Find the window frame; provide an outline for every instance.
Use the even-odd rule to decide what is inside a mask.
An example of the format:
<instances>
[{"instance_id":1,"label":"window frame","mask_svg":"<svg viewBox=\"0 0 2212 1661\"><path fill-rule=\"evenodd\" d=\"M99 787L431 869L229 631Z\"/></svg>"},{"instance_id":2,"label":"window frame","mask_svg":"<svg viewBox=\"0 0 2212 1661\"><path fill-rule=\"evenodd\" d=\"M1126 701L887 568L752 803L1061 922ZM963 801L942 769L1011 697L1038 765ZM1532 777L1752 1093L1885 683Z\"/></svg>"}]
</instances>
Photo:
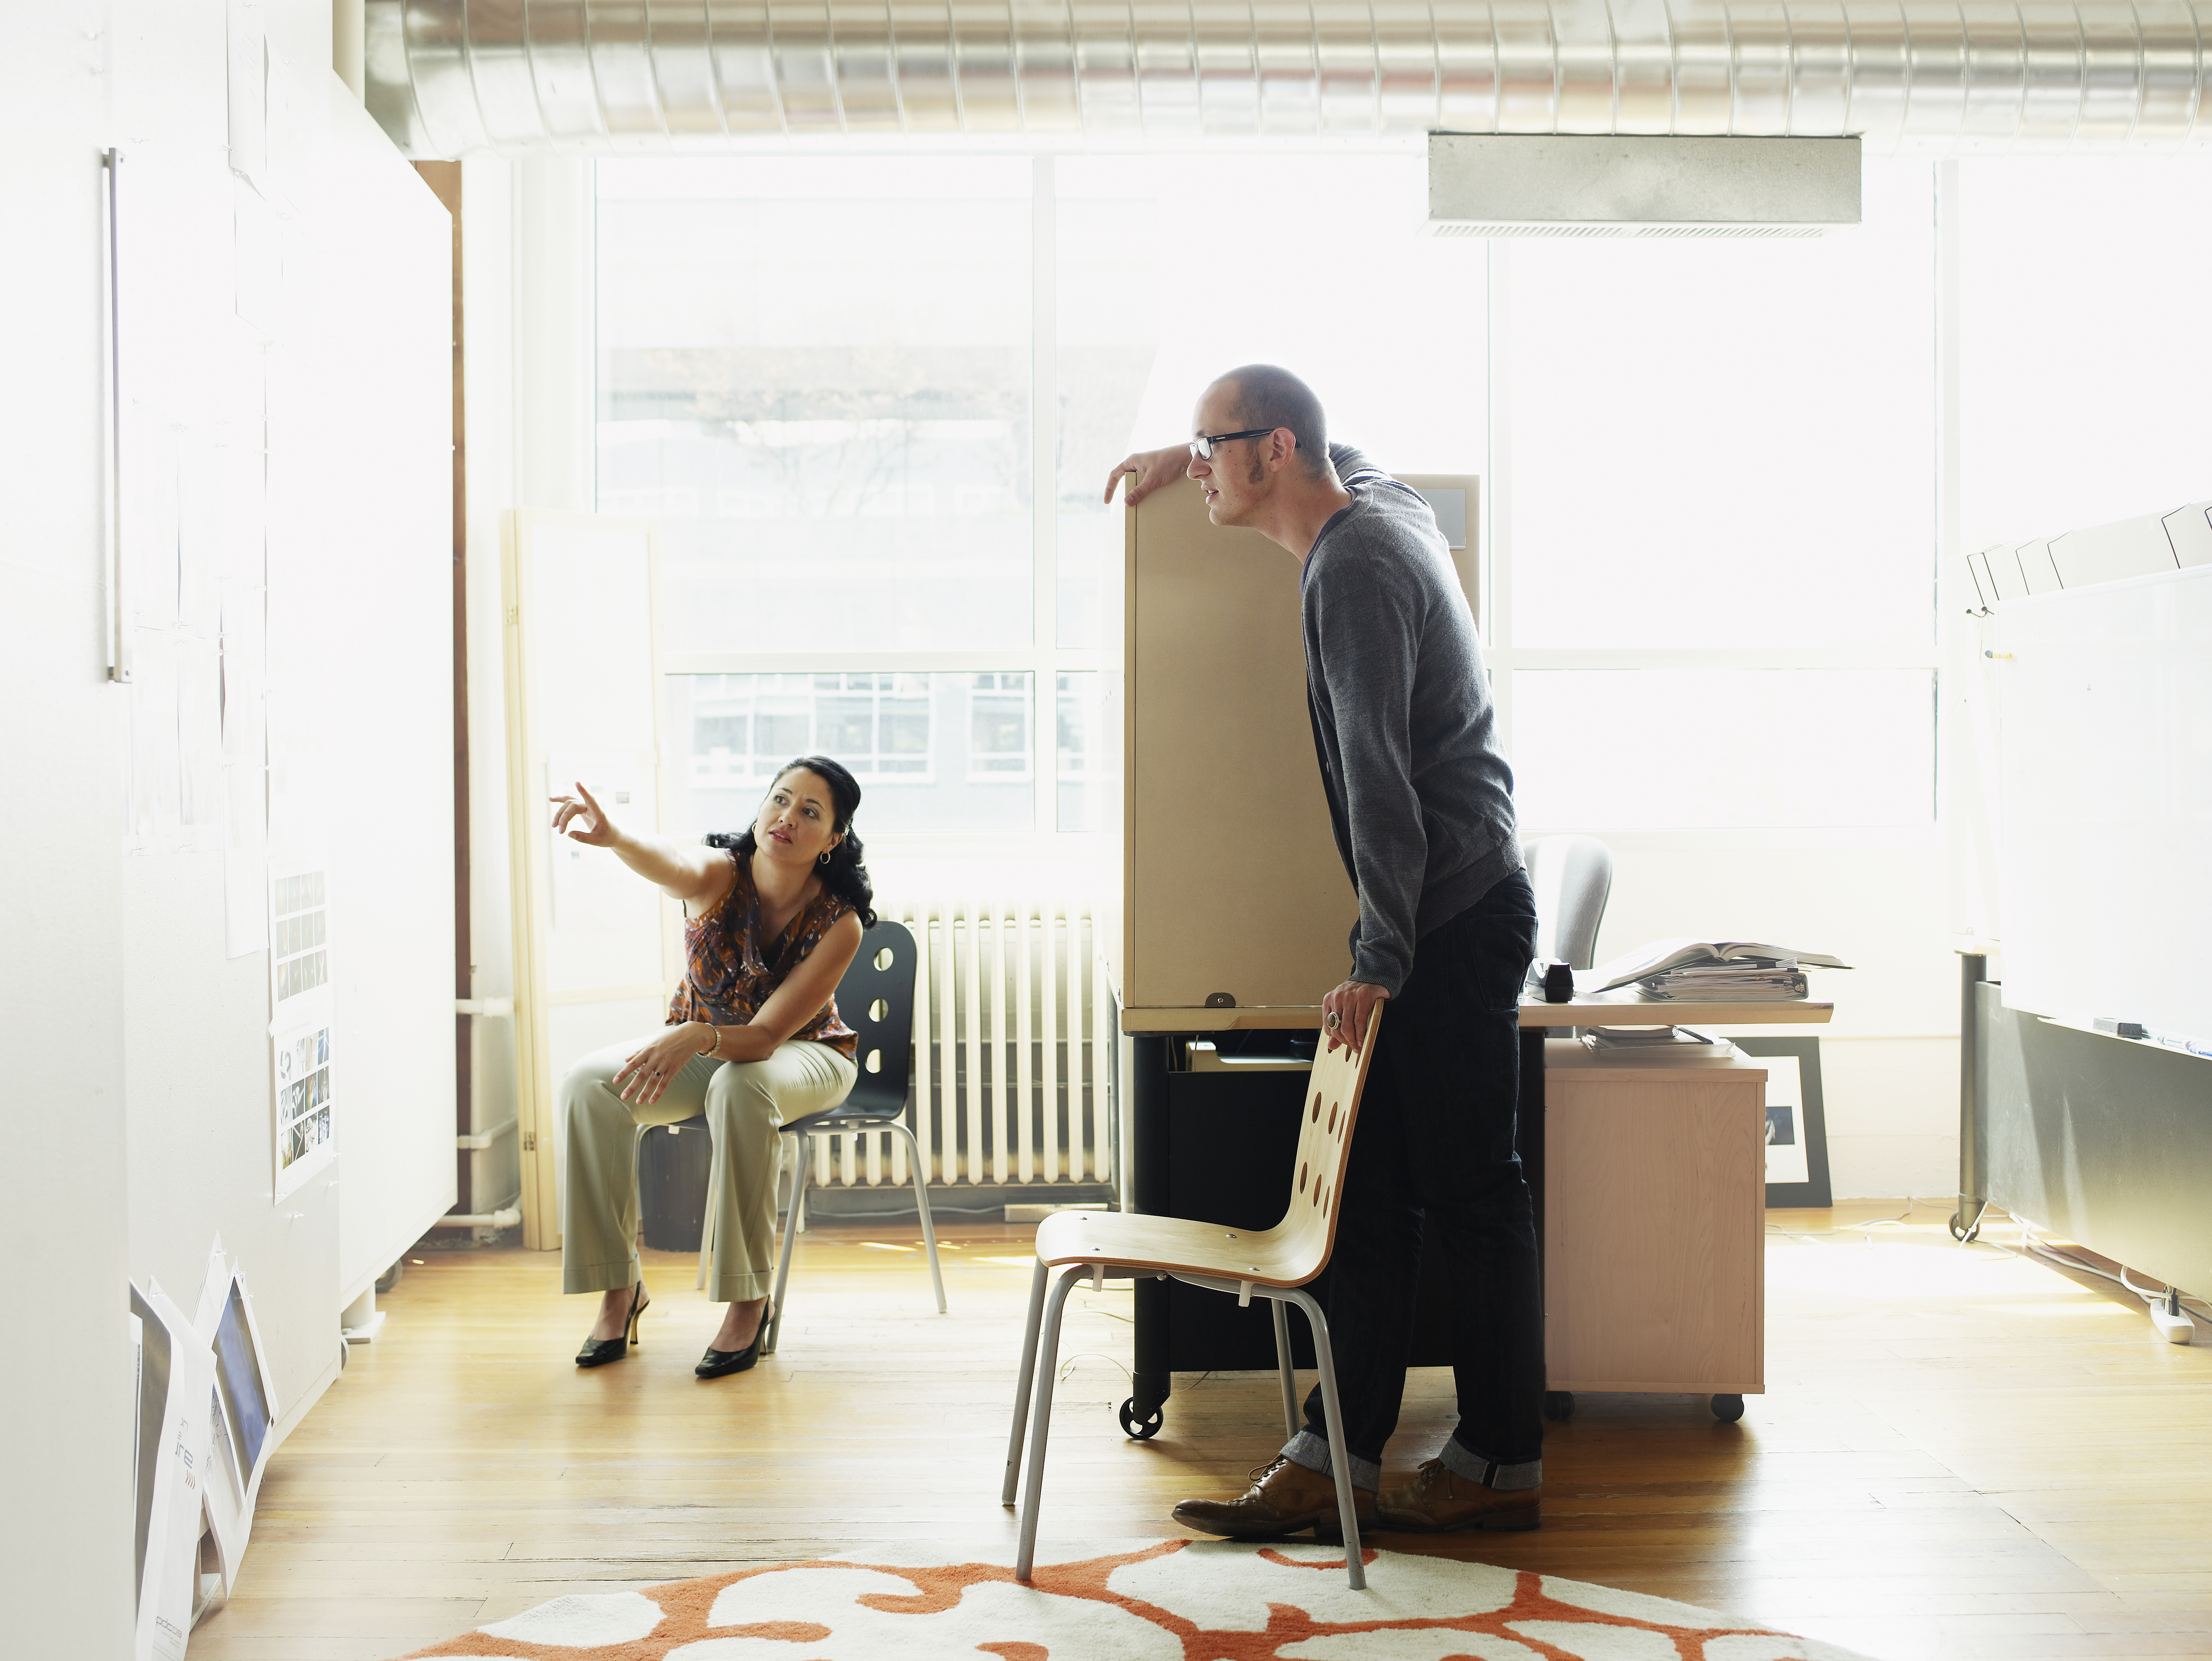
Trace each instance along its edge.
<instances>
[{"instance_id":1,"label":"window frame","mask_svg":"<svg viewBox=\"0 0 2212 1661\"><path fill-rule=\"evenodd\" d=\"M1064 673L1097 673L1108 666L1099 648L1061 647L1059 638L1056 169L1053 155L1030 157L1030 457L1032 491L1031 640L1027 648L937 651L734 652L664 654L663 675L823 673L1028 674L1030 688L1029 764L1024 776L1033 795L1030 828L985 834L1053 858L1077 857L1098 832L1062 830L1059 822L1058 677ZM971 849L976 832L906 832L871 835L871 848L898 853L927 853L940 843ZM599 357L595 339L587 418L597 433ZM597 442L590 444L592 502L599 501ZM586 252L595 277L599 255L595 226ZM599 198L596 161L590 189L594 205ZM845 151L857 161L865 152Z\"/></svg>"}]
</instances>

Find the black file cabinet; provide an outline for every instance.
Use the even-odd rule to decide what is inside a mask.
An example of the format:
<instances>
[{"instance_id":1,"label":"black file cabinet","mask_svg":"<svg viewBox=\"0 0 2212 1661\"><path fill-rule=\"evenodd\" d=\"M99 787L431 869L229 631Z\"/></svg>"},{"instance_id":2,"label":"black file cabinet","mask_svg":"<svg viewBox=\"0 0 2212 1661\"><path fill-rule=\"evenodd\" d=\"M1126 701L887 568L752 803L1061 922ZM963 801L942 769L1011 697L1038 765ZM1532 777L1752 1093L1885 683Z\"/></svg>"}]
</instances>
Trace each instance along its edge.
<instances>
[{"instance_id":1,"label":"black file cabinet","mask_svg":"<svg viewBox=\"0 0 2212 1661\"><path fill-rule=\"evenodd\" d=\"M1172 1049L1188 1042L1182 1035L1136 1037L1130 1095L1134 1208L1139 1212L1218 1222L1225 1228L1258 1231L1279 1223L1290 1184L1306 1073L1295 1071L1243 1073L1170 1070ZM1242 1308L1224 1294L1144 1275L1135 1281L1133 1396L1122 1415L1133 1434L1152 1434L1176 1372L1273 1370L1276 1365L1272 1315L1264 1299ZM1453 1337L1433 1237L1425 1245L1410 1366L1449 1366ZM1540 1047L1540 1029L1523 1033L1520 1150L1539 1208L1538 1225L1541 1238L1541 1110L1529 1111L1530 1088L1541 1103L1543 1058L1525 1054L1532 1038ZM1289 1321L1295 1365L1315 1366L1310 1330L1295 1311ZM1327 1271L1310 1288L1326 1307Z\"/></svg>"}]
</instances>

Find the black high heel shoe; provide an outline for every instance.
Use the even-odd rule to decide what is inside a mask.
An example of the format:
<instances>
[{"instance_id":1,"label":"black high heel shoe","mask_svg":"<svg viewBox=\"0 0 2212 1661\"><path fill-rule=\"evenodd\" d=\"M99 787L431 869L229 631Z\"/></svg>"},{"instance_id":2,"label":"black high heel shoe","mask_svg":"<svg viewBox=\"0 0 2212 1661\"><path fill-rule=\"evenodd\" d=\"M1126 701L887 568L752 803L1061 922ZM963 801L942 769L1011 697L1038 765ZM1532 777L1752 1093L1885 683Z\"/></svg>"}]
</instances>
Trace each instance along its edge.
<instances>
[{"instance_id":1,"label":"black high heel shoe","mask_svg":"<svg viewBox=\"0 0 2212 1661\"><path fill-rule=\"evenodd\" d=\"M751 1343L742 1350L724 1351L708 1348L695 1368L695 1374L701 1378L713 1378L751 1369L760 1359L763 1344L775 1312L771 1303L763 1307L761 1319Z\"/></svg>"},{"instance_id":2,"label":"black high heel shoe","mask_svg":"<svg viewBox=\"0 0 2212 1661\"><path fill-rule=\"evenodd\" d=\"M594 1367L624 1358L629 1346L636 1343L639 1322L644 1310L649 1306L642 1281L635 1286L624 1334L611 1339L599 1340L588 1338L575 1357L575 1365L580 1368Z\"/></svg>"}]
</instances>

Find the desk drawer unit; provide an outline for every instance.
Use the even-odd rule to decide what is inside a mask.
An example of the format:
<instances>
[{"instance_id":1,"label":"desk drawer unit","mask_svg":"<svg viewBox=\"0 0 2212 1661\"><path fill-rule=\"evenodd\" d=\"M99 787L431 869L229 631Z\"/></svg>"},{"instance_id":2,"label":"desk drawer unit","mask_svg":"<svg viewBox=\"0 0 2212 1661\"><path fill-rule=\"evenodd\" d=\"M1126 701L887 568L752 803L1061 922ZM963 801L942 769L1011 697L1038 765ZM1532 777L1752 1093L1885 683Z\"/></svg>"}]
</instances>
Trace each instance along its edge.
<instances>
[{"instance_id":1,"label":"desk drawer unit","mask_svg":"<svg viewBox=\"0 0 2212 1661\"><path fill-rule=\"evenodd\" d=\"M1545 1270L1548 1388L1554 1391L1758 1393L1763 1390L1763 1288L1765 1070L1745 1057L1724 1062L1611 1061L1569 1041L1551 1040L1546 1051Z\"/></svg>"}]
</instances>

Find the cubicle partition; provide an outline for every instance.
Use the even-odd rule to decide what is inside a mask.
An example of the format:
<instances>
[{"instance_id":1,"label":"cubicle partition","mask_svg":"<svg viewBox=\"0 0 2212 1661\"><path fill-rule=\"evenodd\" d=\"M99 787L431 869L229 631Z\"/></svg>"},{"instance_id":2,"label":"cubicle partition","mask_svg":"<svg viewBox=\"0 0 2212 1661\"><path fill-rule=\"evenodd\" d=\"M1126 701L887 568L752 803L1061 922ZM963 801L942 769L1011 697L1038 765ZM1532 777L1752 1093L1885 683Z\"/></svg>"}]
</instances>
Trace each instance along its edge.
<instances>
[{"instance_id":1,"label":"cubicle partition","mask_svg":"<svg viewBox=\"0 0 2212 1661\"><path fill-rule=\"evenodd\" d=\"M1120 650L1107 653L1122 752L1112 846L1103 870L1102 952L1134 1056L1123 1099L1132 1122L1132 1201L1139 1212L1196 1216L1254 1229L1279 1221L1304 1074L1297 1070L1192 1070L1188 1043L1194 1037L1236 1032L1317 1033L1321 998L1346 974L1356 900L1333 841L1308 715L1297 559L1255 532L1212 526L1197 485L1187 480L1157 491L1127 513ZM1134 1435L1157 1431L1173 1372L1272 1367L1274 1353L1270 1317L1178 1283L1141 1279L1137 1286L1133 1393L1122 1420ZM1466 475L1407 478L1432 504L1473 610L1476 480ZM1448 1359L1440 1289L1423 1280L1413 1364L1440 1364ZM1292 1322L1301 1365L1310 1365L1310 1339Z\"/></svg>"}]
</instances>

